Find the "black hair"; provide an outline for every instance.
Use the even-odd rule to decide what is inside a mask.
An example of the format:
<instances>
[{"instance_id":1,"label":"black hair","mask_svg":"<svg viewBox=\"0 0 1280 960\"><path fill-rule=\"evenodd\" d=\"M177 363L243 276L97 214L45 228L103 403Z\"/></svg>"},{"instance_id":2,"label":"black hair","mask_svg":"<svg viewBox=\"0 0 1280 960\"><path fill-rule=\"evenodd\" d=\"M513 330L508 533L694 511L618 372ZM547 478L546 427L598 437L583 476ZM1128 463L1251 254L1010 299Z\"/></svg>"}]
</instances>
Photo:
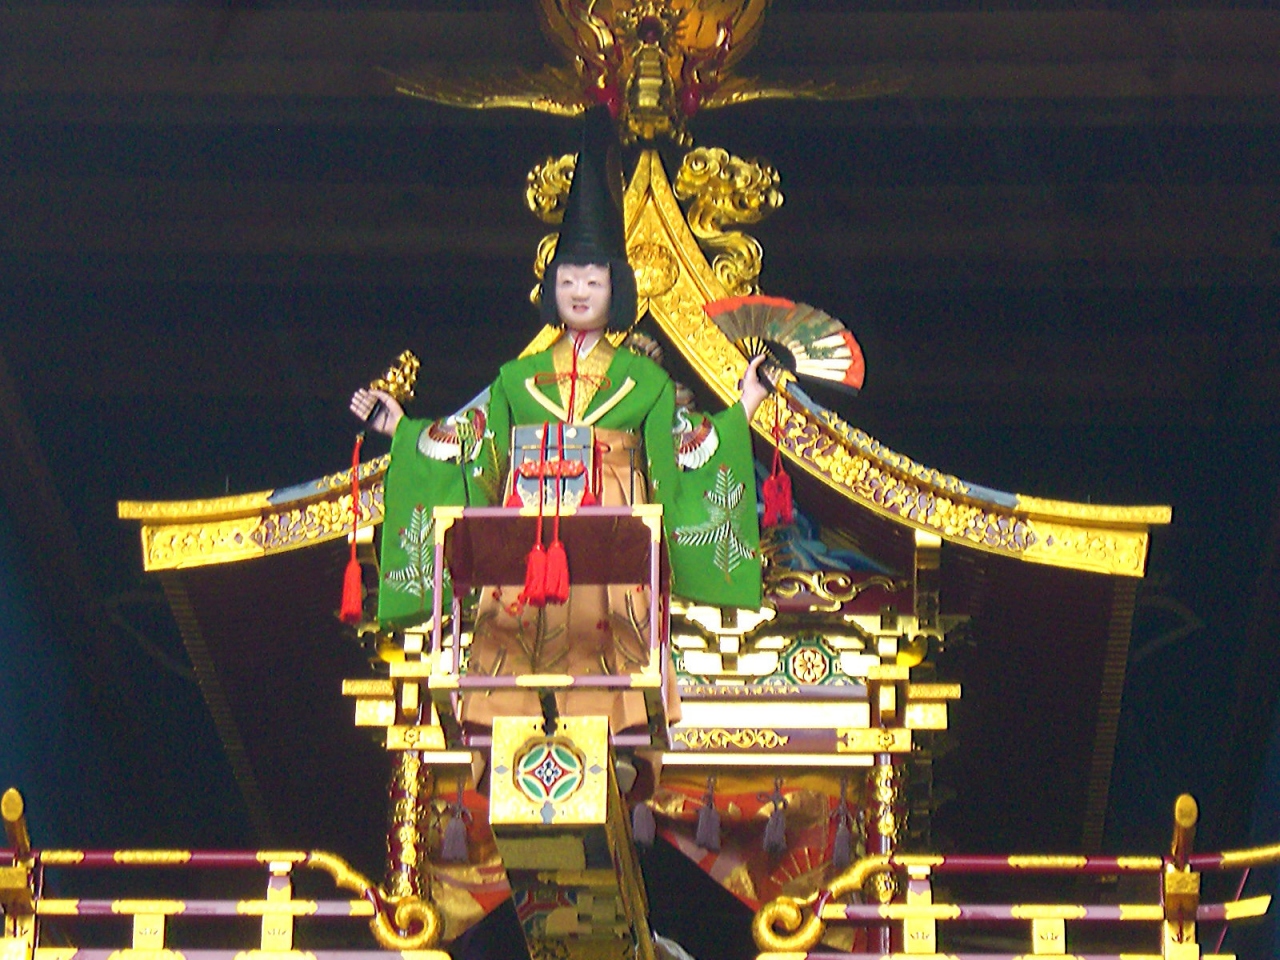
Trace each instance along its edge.
<instances>
[{"instance_id":1,"label":"black hair","mask_svg":"<svg viewBox=\"0 0 1280 960\"><path fill-rule=\"evenodd\" d=\"M559 267L563 265L576 266L600 266L609 268L611 284L607 329L611 331L620 332L629 330L636 321L638 298L634 271L626 260L619 258L610 258L604 263L587 262L582 264L572 257L563 260L554 259L548 264L542 283L540 299L540 317L545 324L555 326L561 323L556 306L554 283Z\"/></svg>"}]
</instances>

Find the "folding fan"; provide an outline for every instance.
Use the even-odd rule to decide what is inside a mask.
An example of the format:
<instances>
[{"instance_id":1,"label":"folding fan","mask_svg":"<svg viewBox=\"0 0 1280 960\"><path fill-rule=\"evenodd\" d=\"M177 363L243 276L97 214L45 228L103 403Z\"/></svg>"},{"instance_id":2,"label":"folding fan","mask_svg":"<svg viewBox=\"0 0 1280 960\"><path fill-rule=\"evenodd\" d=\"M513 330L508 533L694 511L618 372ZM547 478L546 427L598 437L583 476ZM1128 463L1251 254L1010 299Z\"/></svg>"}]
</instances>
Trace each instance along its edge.
<instances>
[{"instance_id":1,"label":"folding fan","mask_svg":"<svg viewBox=\"0 0 1280 960\"><path fill-rule=\"evenodd\" d=\"M864 357L856 340L840 321L809 305L775 297L756 295L729 298L705 304L704 311L748 359L764 353L797 376L855 393L862 387L865 371Z\"/></svg>"}]
</instances>

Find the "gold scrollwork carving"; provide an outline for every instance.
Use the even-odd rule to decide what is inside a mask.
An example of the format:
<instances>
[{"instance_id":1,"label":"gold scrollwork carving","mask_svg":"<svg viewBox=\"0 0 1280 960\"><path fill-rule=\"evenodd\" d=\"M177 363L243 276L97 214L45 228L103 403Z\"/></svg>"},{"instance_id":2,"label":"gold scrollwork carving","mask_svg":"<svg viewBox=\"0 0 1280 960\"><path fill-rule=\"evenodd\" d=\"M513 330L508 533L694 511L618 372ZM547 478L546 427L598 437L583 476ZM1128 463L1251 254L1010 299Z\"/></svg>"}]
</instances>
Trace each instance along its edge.
<instances>
[{"instance_id":1,"label":"gold scrollwork carving","mask_svg":"<svg viewBox=\"0 0 1280 960\"><path fill-rule=\"evenodd\" d=\"M362 897L372 890L372 884L341 857L321 851L311 851L307 856L304 865L310 868L321 870L329 875L337 887L356 893Z\"/></svg>"},{"instance_id":2,"label":"gold scrollwork carving","mask_svg":"<svg viewBox=\"0 0 1280 960\"><path fill-rule=\"evenodd\" d=\"M918 463L908 457L892 450L865 432L849 424L832 411L822 411L821 420L855 448L872 456L887 466L938 489L955 494L968 495L971 489L961 479Z\"/></svg>"},{"instance_id":3,"label":"gold scrollwork carving","mask_svg":"<svg viewBox=\"0 0 1280 960\"><path fill-rule=\"evenodd\" d=\"M800 692L801 688L796 684L766 684L761 683L727 686L720 686L704 684L681 685L682 696L705 698L730 698L735 699L758 698L774 698L780 695L795 694Z\"/></svg>"},{"instance_id":4,"label":"gold scrollwork carving","mask_svg":"<svg viewBox=\"0 0 1280 960\"><path fill-rule=\"evenodd\" d=\"M556 158L549 157L541 163L532 168L527 176L525 198L527 206L539 219L548 224L560 224L563 219L565 205L576 164L577 154L566 154Z\"/></svg>"},{"instance_id":5,"label":"gold scrollwork carving","mask_svg":"<svg viewBox=\"0 0 1280 960\"><path fill-rule=\"evenodd\" d=\"M370 925L375 938L382 947L391 950L417 950L430 949L438 944L443 927L439 911L432 903L412 896L395 903L391 919L381 910L377 911ZM415 932L402 933L411 930Z\"/></svg>"},{"instance_id":6,"label":"gold scrollwork carving","mask_svg":"<svg viewBox=\"0 0 1280 960\"><path fill-rule=\"evenodd\" d=\"M1149 535L1144 531L1108 531L1076 528L1034 520L1029 525L1038 533L1037 544L1053 554L1070 556L1079 565L1104 571L1141 575L1145 564Z\"/></svg>"},{"instance_id":7,"label":"gold scrollwork carving","mask_svg":"<svg viewBox=\"0 0 1280 960\"><path fill-rule=\"evenodd\" d=\"M443 927L439 912L432 903L413 897L406 897L391 905L393 914L388 918L385 909L379 907L370 923L370 927L379 945L390 950L413 950L430 949L438 944ZM361 897L381 900L371 882L340 857L321 851L312 851L307 856L305 866L321 870L329 875L338 887L355 893Z\"/></svg>"},{"instance_id":8,"label":"gold scrollwork carving","mask_svg":"<svg viewBox=\"0 0 1280 960\"><path fill-rule=\"evenodd\" d=\"M728 338L706 318L703 306L706 300L695 297L685 284L680 283L667 294L650 300L660 308L654 314L660 323L665 319L669 332L680 339L682 354L695 359L702 373L726 400L737 394L735 385L746 365L746 360ZM642 242L648 241L653 234L641 234Z\"/></svg>"},{"instance_id":9,"label":"gold scrollwork carving","mask_svg":"<svg viewBox=\"0 0 1280 960\"><path fill-rule=\"evenodd\" d=\"M898 781L895 768L887 764L877 764L870 773L868 778L872 799L879 804L891 804L896 798Z\"/></svg>"},{"instance_id":10,"label":"gold scrollwork carving","mask_svg":"<svg viewBox=\"0 0 1280 960\"><path fill-rule=\"evenodd\" d=\"M384 474L390 463L390 454L387 453L368 461L362 462L359 466L358 476L361 482ZM351 484L351 470L347 469L323 477L317 482L317 486L323 489L348 489Z\"/></svg>"},{"instance_id":11,"label":"gold scrollwork carving","mask_svg":"<svg viewBox=\"0 0 1280 960\"><path fill-rule=\"evenodd\" d=\"M891 450L829 411L811 410L792 400L784 406L782 447L785 454L835 492L884 516L986 551L1072 568L1141 576L1147 548L1147 534L1135 526L1167 521L1167 509L1133 508L1119 512L1080 513L1080 505L1073 505L1065 523L1055 522L1060 505L1049 501L991 500L956 477L931 469ZM655 152L643 152L626 196L629 251L643 244L666 245L681 267L676 283L668 293L646 297L642 304L711 390L725 403L733 403L745 364L743 356L706 317L703 304L742 291L708 264L689 220L701 222L701 216L685 218ZM760 436L771 436L775 418L775 404L763 404L752 425ZM1105 524L1130 524L1130 529L1099 529ZM1084 530L1071 520L1091 520L1093 528ZM696 173L702 178L709 177L700 160ZM1114 537L1114 545L1089 538ZM689 157L706 157L705 153L693 150Z\"/></svg>"},{"instance_id":12,"label":"gold scrollwork carving","mask_svg":"<svg viewBox=\"0 0 1280 960\"><path fill-rule=\"evenodd\" d=\"M143 527L144 567L149 570L174 568L192 562L214 563L224 559L237 559L249 552L257 553L253 538L260 524L260 518L255 516L230 520Z\"/></svg>"},{"instance_id":13,"label":"gold scrollwork carving","mask_svg":"<svg viewBox=\"0 0 1280 960\"><path fill-rule=\"evenodd\" d=\"M711 265L716 276L731 294L740 295L758 292L758 281L764 252L757 240L738 231L725 231L723 227L730 224L756 223L783 204L783 196L778 187L779 173L767 164L736 158L721 148L697 148L685 154L673 186L677 197L690 203L687 218L691 230L701 243L716 254Z\"/></svg>"},{"instance_id":14,"label":"gold scrollwork carving","mask_svg":"<svg viewBox=\"0 0 1280 960\"><path fill-rule=\"evenodd\" d=\"M774 749L787 745L790 737L770 729L758 729L746 728L733 730L716 728L714 729L690 729L673 732L673 740L695 750L720 750L732 748L745 750L756 748Z\"/></svg>"},{"instance_id":15,"label":"gold scrollwork carving","mask_svg":"<svg viewBox=\"0 0 1280 960\"><path fill-rule=\"evenodd\" d=\"M420 895L421 889L420 856L426 856L419 820L424 806L425 787L423 766L419 756L413 751L404 751L398 755L392 775L390 787L390 812L387 842L387 858L383 894L388 902L397 903Z\"/></svg>"},{"instance_id":16,"label":"gold scrollwork carving","mask_svg":"<svg viewBox=\"0 0 1280 960\"><path fill-rule=\"evenodd\" d=\"M538 305L541 300L542 282L547 267L554 256L558 241L558 233L549 233L541 239L536 250L533 268L536 281L530 291L529 298L531 303Z\"/></svg>"},{"instance_id":17,"label":"gold scrollwork carving","mask_svg":"<svg viewBox=\"0 0 1280 960\"><path fill-rule=\"evenodd\" d=\"M883 904L891 902L897 894L899 886L897 877L892 872L878 872L871 877L864 891L870 900Z\"/></svg>"},{"instance_id":18,"label":"gold scrollwork carving","mask_svg":"<svg viewBox=\"0 0 1280 960\"><path fill-rule=\"evenodd\" d=\"M784 953L802 953L810 950L820 942L826 928L816 908L820 895L816 893L804 899L782 896L761 906L753 918L752 927L753 937L762 951ZM894 882L890 860L888 856L878 855L859 860L832 881L823 900L833 900L863 890L872 882L882 887L881 876L887 875L889 883ZM878 898L879 889L871 893Z\"/></svg>"},{"instance_id":19,"label":"gold scrollwork carving","mask_svg":"<svg viewBox=\"0 0 1280 960\"><path fill-rule=\"evenodd\" d=\"M679 266L674 256L660 243L646 242L633 245L629 252L629 259L635 272L638 296L645 298L662 296L673 288L679 276Z\"/></svg>"},{"instance_id":20,"label":"gold scrollwork carving","mask_svg":"<svg viewBox=\"0 0 1280 960\"><path fill-rule=\"evenodd\" d=\"M889 841L892 846L896 846L902 825L902 819L899 806L901 779L899 768L891 764L875 764L868 775L868 792L871 803L869 811L878 834Z\"/></svg>"},{"instance_id":21,"label":"gold scrollwork carving","mask_svg":"<svg viewBox=\"0 0 1280 960\"><path fill-rule=\"evenodd\" d=\"M936 531L945 536L999 552L1023 554L1037 542L1038 536L1024 519L992 511L939 494L915 480L885 467L882 462L856 452L826 424L810 419L790 404L782 407L781 445L833 485L860 500L874 505L887 514ZM762 405L759 415L766 429L773 427L775 405ZM827 414L826 420L839 419Z\"/></svg>"},{"instance_id":22,"label":"gold scrollwork carving","mask_svg":"<svg viewBox=\"0 0 1280 960\"><path fill-rule=\"evenodd\" d=\"M266 552L275 552L311 543L333 539L346 534L351 526L352 505L350 495L333 499L317 501L301 507L266 516L251 534L252 540ZM379 480L360 490L360 506L361 522L368 524L380 522L383 516L383 482Z\"/></svg>"},{"instance_id":23,"label":"gold scrollwork carving","mask_svg":"<svg viewBox=\"0 0 1280 960\"><path fill-rule=\"evenodd\" d=\"M813 607L824 612L838 612L843 605L870 589L879 588L891 593L899 591L909 586L907 582L879 575L856 581L849 573L824 571L797 571L781 569L772 569L767 573L766 588L768 592L781 599L792 599L804 592L812 594L820 602Z\"/></svg>"}]
</instances>

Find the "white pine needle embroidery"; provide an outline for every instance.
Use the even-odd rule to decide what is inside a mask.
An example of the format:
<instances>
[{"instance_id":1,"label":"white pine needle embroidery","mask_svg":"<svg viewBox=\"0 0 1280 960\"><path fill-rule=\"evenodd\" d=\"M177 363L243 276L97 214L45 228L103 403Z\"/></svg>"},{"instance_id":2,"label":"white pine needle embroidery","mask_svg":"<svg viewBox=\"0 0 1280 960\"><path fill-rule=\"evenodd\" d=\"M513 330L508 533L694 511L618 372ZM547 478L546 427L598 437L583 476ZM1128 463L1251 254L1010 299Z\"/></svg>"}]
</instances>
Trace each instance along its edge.
<instances>
[{"instance_id":1,"label":"white pine needle embroidery","mask_svg":"<svg viewBox=\"0 0 1280 960\"><path fill-rule=\"evenodd\" d=\"M693 546L715 545L714 563L728 578L742 561L754 559L755 551L746 544L741 535L741 511L746 484L736 482L729 467L722 466L718 469L713 489L703 495L707 503L708 519L702 523L677 528L673 533L677 544Z\"/></svg>"},{"instance_id":2,"label":"white pine needle embroidery","mask_svg":"<svg viewBox=\"0 0 1280 960\"><path fill-rule=\"evenodd\" d=\"M410 560L406 566L387 571L384 578L390 589L410 594L423 601L434 585L434 519L428 519L426 509L420 505L413 508L408 525L399 534L399 544ZM448 574L446 570L445 578L447 583Z\"/></svg>"}]
</instances>

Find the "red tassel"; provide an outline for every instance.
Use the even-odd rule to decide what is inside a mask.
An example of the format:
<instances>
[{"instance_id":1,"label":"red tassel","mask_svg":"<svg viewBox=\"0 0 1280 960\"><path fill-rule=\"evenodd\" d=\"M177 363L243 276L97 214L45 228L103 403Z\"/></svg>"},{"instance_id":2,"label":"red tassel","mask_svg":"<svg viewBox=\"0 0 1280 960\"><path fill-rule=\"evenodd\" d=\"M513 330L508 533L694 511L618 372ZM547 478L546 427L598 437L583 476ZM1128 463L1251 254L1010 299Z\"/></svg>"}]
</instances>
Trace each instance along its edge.
<instances>
[{"instance_id":1,"label":"red tassel","mask_svg":"<svg viewBox=\"0 0 1280 960\"><path fill-rule=\"evenodd\" d=\"M546 552L545 571L545 602L551 604L560 605L568 601L570 584L566 552L560 539L554 539Z\"/></svg>"},{"instance_id":2,"label":"red tassel","mask_svg":"<svg viewBox=\"0 0 1280 960\"><path fill-rule=\"evenodd\" d=\"M358 625L363 618L363 593L362 570L357 560L353 557L348 562L345 569L342 600L339 617L342 622L349 625Z\"/></svg>"},{"instance_id":3,"label":"red tassel","mask_svg":"<svg viewBox=\"0 0 1280 960\"><path fill-rule=\"evenodd\" d=\"M543 545L543 516L545 492L546 454L549 426L544 422L539 457L538 484L538 517L535 542L527 557L524 589L519 596L520 603L542 608L546 603L546 576L547 560L546 551Z\"/></svg>"},{"instance_id":4,"label":"red tassel","mask_svg":"<svg viewBox=\"0 0 1280 960\"><path fill-rule=\"evenodd\" d=\"M525 583L524 588L519 597L521 602L535 607L544 607L547 601L546 586L547 552L539 541L530 551L527 557Z\"/></svg>"},{"instance_id":5,"label":"red tassel","mask_svg":"<svg viewBox=\"0 0 1280 960\"><path fill-rule=\"evenodd\" d=\"M766 479L762 486L764 513L763 526L774 526L780 524L790 524L794 522L794 511L790 477L780 469Z\"/></svg>"},{"instance_id":6,"label":"red tassel","mask_svg":"<svg viewBox=\"0 0 1280 960\"><path fill-rule=\"evenodd\" d=\"M553 525L553 539L547 551L545 579L545 598L547 603L561 605L567 601L569 593L569 575L566 552L559 536L559 532L562 504L561 500L564 478L557 476L554 481L556 485L556 512ZM564 463L564 426L562 422L558 427L558 454L559 462Z\"/></svg>"},{"instance_id":7,"label":"red tassel","mask_svg":"<svg viewBox=\"0 0 1280 960\"><path fill-rule=\"evenodd\" d=\"M349 625L358 625L363 619L363 588L361 568L357 558L357 538L359 515L359 458L364 435L362 431L356 437L353 449L351 476L351 492L353 516L349 559L344 574L343 591L339 617L342 622Z\"/></svg>"},{"instance_id":8,"label":"red tassel","mask_svg":"<svg viewBox=\"0 0 1280 960\"><path fill-rule=\"evenodd\" d=\"M794 521L794 512L791 483L790 479L783 468L780 444L782 435L781 428L782 405L780 394L776 394L775 423L773 432L774 452L770 475L764 482L762 486L763 512L762 525L768 527L779 525L791 525Z\"/></svg>"}]
</instances>

